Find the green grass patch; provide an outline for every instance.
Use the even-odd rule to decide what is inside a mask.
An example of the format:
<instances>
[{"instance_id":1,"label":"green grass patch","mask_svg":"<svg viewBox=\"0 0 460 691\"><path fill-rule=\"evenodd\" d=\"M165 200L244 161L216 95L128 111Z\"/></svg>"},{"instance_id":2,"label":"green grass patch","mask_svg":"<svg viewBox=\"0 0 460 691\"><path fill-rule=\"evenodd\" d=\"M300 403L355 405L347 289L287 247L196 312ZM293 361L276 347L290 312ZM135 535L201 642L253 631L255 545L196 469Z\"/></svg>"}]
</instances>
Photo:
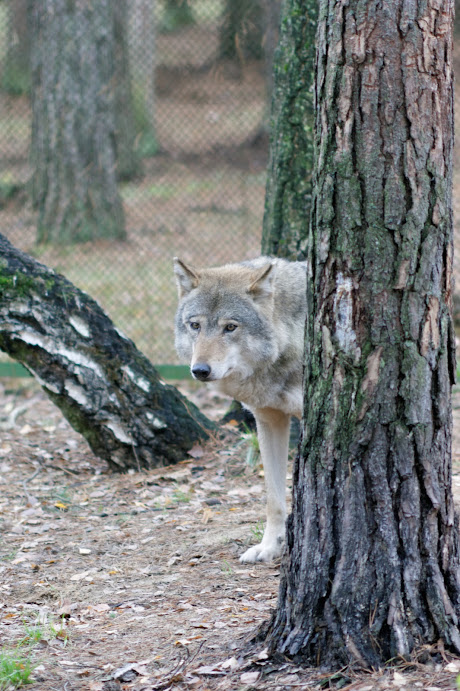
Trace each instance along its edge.
<instances>
[{"instance_id":1,"label":"green grass patch","mask_svg":"<svg viewBox=\"0 0 460 691\"><path fill-rule=\"evenodd\" d=\"M3 649L0 653L0 691L6 691L9 689L15 689L32 682L31 676L33 669L32 661L27 657L21 655L16 651L10 651Z\"/></svg>"}]
</instances>

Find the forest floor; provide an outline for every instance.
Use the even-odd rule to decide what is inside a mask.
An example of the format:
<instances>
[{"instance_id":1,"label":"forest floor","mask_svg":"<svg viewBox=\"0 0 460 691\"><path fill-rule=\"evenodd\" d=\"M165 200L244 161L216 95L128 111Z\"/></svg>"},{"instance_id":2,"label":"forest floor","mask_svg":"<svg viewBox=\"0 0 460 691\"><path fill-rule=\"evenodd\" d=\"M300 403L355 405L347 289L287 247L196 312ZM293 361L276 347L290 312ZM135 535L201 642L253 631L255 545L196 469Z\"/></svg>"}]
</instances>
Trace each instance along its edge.
<instances>
[{"instance_id":1,"label":"forest floor","mask_svg":"<svg viewBox=\"0 0 460 691\"><path fill-rule=\"evenodd\" d=\"M95 458L80 435L76 434L33 380L1 380L0 386L0 659L20 659L23 668L32 663L30 690L142 691L201 689L340 689L350 691L455 689L460 661L440 650L434 651L429 664L399 662L379 672L358 674L344 668L337 676L299 667L288 660L267 660L262 647L249 647L248 642L276 605L280 564L241 565L237 558L249 543L259 540L264 514L263 477L259 463L250 463L252 440L229 427L227 439L195 447L192 455L177 466L123 475L112 474L105 463ZM182 387L208 415L219 419L228 402L186 382ZM454 441L454 492L460 502L460 434ZM460 417L460 392L454 395L454 418Z\"/></svg>"}]
</instances>

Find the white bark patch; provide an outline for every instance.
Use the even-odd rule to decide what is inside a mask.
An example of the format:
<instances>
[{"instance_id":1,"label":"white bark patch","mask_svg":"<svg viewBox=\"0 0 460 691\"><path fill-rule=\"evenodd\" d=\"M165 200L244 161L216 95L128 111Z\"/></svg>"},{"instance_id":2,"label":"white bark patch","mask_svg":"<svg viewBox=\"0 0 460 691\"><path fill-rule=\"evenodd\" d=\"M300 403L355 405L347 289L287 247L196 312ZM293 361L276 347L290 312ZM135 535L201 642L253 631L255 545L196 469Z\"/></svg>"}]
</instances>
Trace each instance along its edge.
<instances>
[{"instance_id":1,"label":"white bark patch","mask_svg":"<svg viewBox=\"0 0 460 691\"><path fill-rule=\"evenodd\" d=\"M125 340L129 340L128 338L119 328L115 327L115 330L120 337Z\"/></svg>"},{"instance_id":2,"label":"white bark patch","mask_svg":"<svg viewBox=\"0 0 460 691\"><path fill-rule=\"evenodd\" d=\"M68 394L70 398L74 400L80 405L84 407L89 407L88 404L89 402L83 388L68 378L65 382L64 387Z\"/></svg>"},{"instance_id":3,"label":"white bark patch","mask_svg":"<svg viewBox=\"0 0 460 691\"><path fill-rule=\"evenodd\" d=\"M365 397L357 419L362 419L370 406L370 400L373 395L377 385L379 377L379 372L381 357L384 347L380 346L370 354L367 360L367 371L361 385L361 391Z\"/></svg>"},{"instance_id":4,"label":"white bark patch","mask_svg":"<svg viewBox=\"0 0 460 691\"><path fill-rule=\"evenodd\" d=\"M109 420L105 422L105 426L112 431L114 435L120 442L128 444L135 444L132 438L118 420L113 419Z\"/></svg>"},{"instance_id":5,"label":"white bark patch","mask_svg":"<svg viewBox=\"0 0 460 691\"><path fill-rule=\"evenodd\" d=\"M9 307L9 312L13 314L15 313L20 314L29 314L30 312L30 306L21 301L22 302L18 301L19 302L12 302Z\"/></svg>"},{"instance_id":6,"label":"white bark patch","mask_svg":"<svg viewBox=\"0 0 460 691\"><path fill-rule=\"evenodd\" d=\"M150 391L150 382L145 378L135 372L128 366L123 366L122 370L131 380L134 384L147 393Z\"/></svg>"},{"instance_id":7,"label":"white bark patch","mask_svg":"<svg viewBox=\"0 0 460 691\"><path fill-rule=\"evenodd\" d=\"M327 326L323 324L322 329L322 350L323 372L323 376L326 378L328 375L328 369L332 363L334 352L331 339L330 332Z\"/></svg>"},{"instance_id":8,"label":"white bark patch","mask_svg":"<svg viewBox=\"0 0 460 691\"><path fill-rule=\"evenodd\" d=\"M91 334L88 324L82 319L74 315L69 318L69 322L76 332L85 338L90 338Z\"/></svg>"},{"instance_id":9,"label":"white bark patch","mask_svg":"<svg viewBox=\"0 0 460 691\"><path fill-rule=\"evenodd\" d=\"M146 416L152 426L157 429L163 429L167 427L167 424L163 421L156 417L151 413L147 411Z\"/></svg>"},{"instance_id":10,"label":"white bark patch","mask_svg":"<svg viewBox=\"0 0 460 691\"><path fill-rule=\"evenodd\" d=\"M53 355L57 355L77 365L85 367L95 372L101 379L105 379L103 372L100 366L81 352L67 348L63 346L49 337L44 337L35 332L23 330L16 335L25 343L40 347L47 352Z\"/></svg>"},{"instance_id":11,"label":"white bark patch","mask_svg":"<svg viewBox=\"0 0 460 691\"><path fill-rule=\"evenodd\" d=\"M334 301L335 331L335 335L341 349L346 353L356 358L360 358L360 349L357 344L356 335L353 328L353 302L352 293L353 287L351 278L343 276L342 271L337 274L337 288Z\"/></svg>"},{"instance_id":12,"label":"white bark patch","mask_svg":"<svg viewBox=\"0 0 460 691\"><path fill-rule=\"evenodd\" d=\"M60 387L42 379L28 364L27 368L41 386L51 392L55 394L60 394L61 392Z\"/></svg>"},{"instance_id":13,"label":"white bark patch","mask_svg":"<svg viewBox=\"0 0 460 691\"><path fill-rule=\"evenodd\" d=\"M438 323L439 305L439 300L435 297L430 297L428 305L428 310L425 319L425 321L422 332L420 351L423 356L426 356L431 344L436 351L439 347L440 341L440 335Z\"/></svg>"}]
</instances>

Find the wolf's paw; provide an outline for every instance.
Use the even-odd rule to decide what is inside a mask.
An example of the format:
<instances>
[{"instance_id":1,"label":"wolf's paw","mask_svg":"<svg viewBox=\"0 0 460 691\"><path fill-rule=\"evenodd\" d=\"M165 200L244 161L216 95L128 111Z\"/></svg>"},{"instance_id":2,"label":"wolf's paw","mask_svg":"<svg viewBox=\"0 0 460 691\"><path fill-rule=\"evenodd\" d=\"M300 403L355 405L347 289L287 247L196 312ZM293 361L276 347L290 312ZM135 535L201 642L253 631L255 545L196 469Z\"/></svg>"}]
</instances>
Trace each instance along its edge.
<instances>
[{"instance_id":1,"label":"wolf's paw","mask_svg":"<svg viewBox=\"0 0 460 691\"><path fill-rule=\"evenodd\" d=\"M283 548L283 538L279 537L275 541L268 543L261 542L261 543L250 548L240 556L240 562L245 563L269 562L280 556Z\"/></svg>"}]
</instances>

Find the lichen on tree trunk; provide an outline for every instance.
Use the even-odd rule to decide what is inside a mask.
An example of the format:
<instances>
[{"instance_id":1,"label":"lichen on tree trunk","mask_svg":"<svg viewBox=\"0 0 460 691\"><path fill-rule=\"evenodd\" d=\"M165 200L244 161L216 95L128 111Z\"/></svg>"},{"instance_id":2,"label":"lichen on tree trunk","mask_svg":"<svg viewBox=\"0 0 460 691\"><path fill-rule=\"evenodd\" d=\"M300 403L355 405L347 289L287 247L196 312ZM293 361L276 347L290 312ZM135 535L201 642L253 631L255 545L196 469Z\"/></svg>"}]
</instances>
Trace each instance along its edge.
<instances>
[{"instance_id":1,"label":"lichen on tree trunk","mask_svg":"<svg viewBox=\"0 0 460 691\"><path fill-rule=\"evenodd\" d=\"M274 62L274 82L271 111L270 154L266 191L262 241L262 253L294 260L305 259L307 252L308 230L311 208L314 132L313 92L315 52L315 37L317 22L318 0L286 0L283 4L279 39Z\"/></svg>"},{"instance_id":2,"label":"lichen on tree trunk","mask_svg":"<svg viewBox=\"0 0 460 691\"><path fill-rule=\"evenodd\" d=\"M415 646L442 642L459 653L460 575L458 520L454 511L451 483L451 387L455 377L455 343L451 317L452 283L452 25L453 3L449 0L407 3L402 0L340 2L320 0L316 89L316 172L310 243L311 279L309 283L306 340L305 405L302 441L294 472L293 512L289 520L278 607L266 633L270 649L301 656L311 664L376 666L395 656L409 657Z\"/></svg>"},{"instance_id":3,"label":"lichen on tree trunk","mask_svg":"<svg viewBox=\"0 0 460 691\"><path fill-rule=\"evenodd\" d=\"M75 429L85 437L95 454L107 461L112 469L122 471L166 465L182 461L193 444L207 438L216 427L173 387L164 383L146 357L142 355L131 341L118 331L96 302L64 278L14 247L0 234L0 348L29 369Z\"/></svg>"}]
</instances>

